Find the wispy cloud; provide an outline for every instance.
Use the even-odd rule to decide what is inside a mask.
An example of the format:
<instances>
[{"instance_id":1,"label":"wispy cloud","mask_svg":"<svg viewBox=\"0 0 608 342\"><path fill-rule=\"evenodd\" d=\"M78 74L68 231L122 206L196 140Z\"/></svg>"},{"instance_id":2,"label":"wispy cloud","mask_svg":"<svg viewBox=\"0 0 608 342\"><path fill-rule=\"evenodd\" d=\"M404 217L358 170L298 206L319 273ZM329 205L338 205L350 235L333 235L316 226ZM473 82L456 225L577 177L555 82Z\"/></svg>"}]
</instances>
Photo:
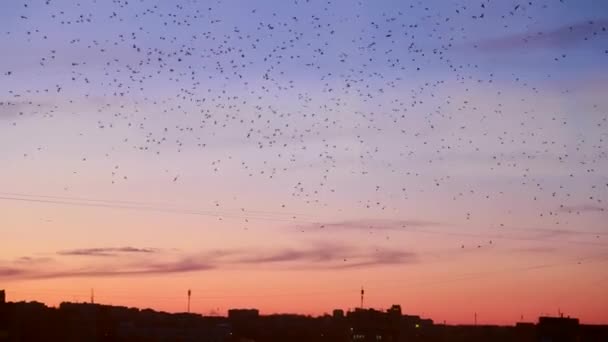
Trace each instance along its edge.
<instances>
[{"instance_id":1,"label":"wispy cloud","mask_svg":"<svg viewBox=\"0 0 608 342\"><path fill-rule=\"evenodd\" d=\"M357 230L396 230L417 227L437 226L439 223L431 221L419 220L400 220L378 219L360 219L356 220L348 220L332 222L305 224L307 225L298 225L298 228L303 229L325 229L329 230L334 229Z\"/></svg>"},{"instance_id":2,"label":"wispy cloud","mask_svg":"<svg viewBox=\"0 0 608 342\"><path fill-rule=\"evenodd\" d=\"M340 269L362 268L378 266L402 264L414 263L418 261L416 253L405 251L387 250L389 251L380 251L370 255L366 258L362 260L356 258L354 262L344 262L343 264L337 265L333 268Z\"/></svg>"},{"instance_id":3,"label":"wispy cloud","mask_svg":"<svg viewBox=\"0 0 608 342\"><path fill-rule=\"evenodd\" d=\"M14 277L19 276L24 274L24 270L18 268L4 267L0 267L0 277Z\"/></svg>"},{"instance_id":4,"label":"wispy cloud","mask_svg":"<svg viewBox=\"0 0 608 342\"><path fill-rule=\"evenodd\" d=\"M53 259L48 257L34 257L25 256L15 259L13 262L17 264L28 264L32 265L33 264L38 264L45 263L53 261Z\"/></svg>"},{"instance_id":5,"label":"wispy cloud","mask_svg":"<svg viewBox=\"0 0 608 342\"><path fill-rule=\"evenodd\" d=\"M389 249L369 248L363 249L351 246L322 243L305 248L295 249L286 249L264 252L249 251L246 255L231 261L236 264L255 264L259 265L276 264L287 264L291 269L296 268L332 269L355 268L412 263L417 261L416 254L412 252L406 251Z\"/></svg>"},{"instance_id":6,"label":"wispy cloud","mask_svg":"<svg viewBox=\"0 0 608 342\"><path fill-rule=\"evenodd\" d=\"M121 254L130 253L146 253L144 254L156 253L160 250L156 249L146 248L138 248L128 246L124 247L95 248L79 249L67 250L56 252L60 255L87 256L117 256Z\"/></svg>"},{"instance_id":7,"label":"wispy cloud","mask_svg":"<svg viewBox=\"0 0 608 342\"><path fill-rule=\"evenodd\" d=\"M136 276L165 274L195 272L212 269L214 266L201 261L189 258L184 258L176 261L160 263L156 262L144 263L137 265L116 265L94 266L86 266L75 268L69 268L61 270L48 271L43 269L29 269L25 268L21 269L0 269L0 276L21 279L42 279L65 278L92 277L103 277Z\"/></svg>"},{"instance_id":8,"label":"wispy cloud","mask_svg":"<svg viewBox=\"0 0 608 342\"><path fill-rule=\"evenodd\" d=\"M337 258L337 251L333 251L321 249L302 250L288 249L275 251L269 253L267 252L263 252L258 255L247 256L237 260L237 263L254 264L276 263L281 262L306 261L311 262L329 262Z\"/></svg>"},{"instance_id":9,"label":"wispy cloud","mask_svg":"<svg viewBox=\"0 0 608 342\"><path fill-rule=\"evenodd\" d=\"M563 212L572 213L593 212L604 212L607 210L603 207L597 206L598 205L588 204L582 204L584 205L566 206L562 205L559 207L559 211Z\"/></svg>"},{"instance_id":10,"label":"wispy cloud","mask_svg":"<svg viewBox=\"0 0 608 342\"><path fill-rule=\"evenodd\" d=\"M479 49L487 51L502 52L507 50L511 50L533 48L562 48L571 46L582 41L590 39L600 34L608 34L608 19L601 19L599 20L590 20L562 26L551 30L531 32L510 35L478 42L476 45Z\"/></svg>"},{"instance_id":11,"label":"wispy cloud","mask_svg":"<svg viewBox=\"0 0 608 342\"><path fill-rule=\"evenodd\" d=\"M321 242L323 243L310 243L300 248L250 249L233 249L209 251L177 256L152 249L143 249L131 247L78 249L57 253L62 256L54 262L52 266L33 263L21 263L14 267L0 268L0 277L8 279L44 279L61 278L138 276L194 272L223 268L246 267L273 267L293 269L348 269L412 263L417 261L416 254L408 251L376 248L368 248ZM83 256L103 256L114 255L118 258L102 259L110 262L99 263L87 262L78 266L68 266L71 257ZM172 257L173 261L164 261Z\"/></svg>"},{"instance_id":12,"label":"wispy cloud","mask_svg":"<svg viewBox=\"0 0 608 342\"><path fill-rule=\"evenodd\" d=\"M26 115L30 114L44 110L48 110L51 104L47 102L35 100L23 100L19 99L20 95L15 95L15 97L19 97L15 100L0 100L0 120L5 119L12 119L18 117L22 117Z\"/></svg>"},{"instance_id":13,"label":"wispy cloud","mask_svg":"<svg viewBox=\"0 0 608 342\"><path fill-rule=\"evenodd\" d=\"M549 254L554 253L559 251L559 249L554 247L544 246L529 246L531 247L526 247L514 248L508 251L511 252L521 253L544 254Z\"/></svg>"}]
</instances>

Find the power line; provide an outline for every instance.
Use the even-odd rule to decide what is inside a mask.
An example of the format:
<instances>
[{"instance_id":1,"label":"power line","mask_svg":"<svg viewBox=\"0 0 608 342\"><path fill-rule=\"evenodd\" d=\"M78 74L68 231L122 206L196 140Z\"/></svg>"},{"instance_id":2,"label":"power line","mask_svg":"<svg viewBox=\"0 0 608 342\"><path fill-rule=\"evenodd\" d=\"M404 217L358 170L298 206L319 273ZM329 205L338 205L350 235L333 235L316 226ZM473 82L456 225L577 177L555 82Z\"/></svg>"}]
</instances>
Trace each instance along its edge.
<instances>
[{"instance_id":1,"label":"power line","mask_svg":"<svg viewBox=\"0 0 608 342\"><path fill-rule=\"evenodd\" d=\"M503 240L526 241L530 241L545 242L550 241L550 239L539 237L517 237L500 235L486 234L482 234L462 232L449 232L433 230L426 228L411 228L408 232L417 232L425 234L432 234L446 236L452 236L467 237L488 239ZM598 243L587 241L565 240L560 240L560 242L571 244L591 245L596 246L600 246L604 247L608 245L604 243ZM571 234L577 234L574 230ZM520 231L524 231L521 228Z\"/></svg>"},{"instance_id":2,"label":"power line","mask_svg":"<svg viewBox=\"0 0 608 342\"><path fill-rule=\"evenodd\" d=\"M266 221L290 222L314 224L316 222L299 220L296 218L298 217L289 219L287 218L252 215L241 215L234 213L207 211L169 208L142 206L105 203L90 203L82 201L76 201L30 198L25 198L4 196L0 196L0 200L15 201L61 205L87 207L118 209L141 211L162 212L215 217L241 219L246 219Z\"/></svg>"},{"instance_id":3,"label":"power line","mask_svg":"<svg viewBox=\"0 0 608 342\"><path fill-rule=\"evenodd\" d=\"M323 217L312 220L313 216L303 214L299 217L306 216L308 221L294 216L290 218L285 217L288 213L265 211L247 211L235 212L200 210L151 206L150 203L131 201L96 199L89 198L58 196L38 195L9 192L0 192L0 200L59 205L87 207L128 210L171 213L178 214L206 216L211 217L292 223L323 226L318 222L324 221ZM396 229L391 231L400 232L431 234L446 236L456 236L499 240L530 241L546 242L551 239L540 237L518 237L493 234L483 234L463 232L441 231L425 228L416 227L407 229ZM540 229L534 228L532 232L540 232L579 235L599 235L604 232ZM602 246L607 246L607 244L588 241L560 240L559 242L570 244ZM523 228L508 228L501 231L501 233L513 230L531 232Z\"/></svg>"},{"instance_id":4,"label":"power line","mask_svg":"<svg viewBox=\"0 0 608 342\"><path fill-rule=\"evenodd\" d=\"M73 201L95 202L111 204L115 203L132 205L136 206L151 207L157 206L166 207L166 205L159 203L119 200L95 199L88 197L57 196L53 195L43 195L9 192L0 192L0 195L7 196L27 197L34 198L38 198ZM244 210L243 208L242 212L257 214L280 215L310 216L309 214L289 212L268 211L254 210ZM213 211L219 213L223 213L220 211Z\"/></svg>"},{"instance_id":5,"label":"power line","mask_svg":"<svg viewBox=\"0 0 608 342\"><path fill-rule=\"evenodd\" d=\"M574 259L570 259L563 262L547 263L543 263L484 271L460 274L439 279L434 278L427 281L400 281L392 283L395 286L371 287L367 288L376 290L380 293L388 288L395 287L401 288L405 287L438 285L467 280L481 279L489 276L496 275L539 270L559 267L576 265L582 262L586 262L587 264L608 262L608 253L602 253ZM196 298L210 300L216 299L239 298L247 298L286 297L313 296L335 294L344 294L344 289L311 291L286 292L276 291L272 288L264 288L260 290L267 293L255 294L223 294L199 296ZM112 293L112 297L137 298L153 298L169 300L178 300L183 297L177 295L173 296L169 296L145 295L136 293L134 294L127 290L122 291L114 287L103 291L105 295ZM73 295L86 296L87 292L71 292L53 289L41 289L43 290L29 291L16 290L17 293L45 293L61 295ZM213 293L208 289L194 288L190 290L206 293Z\"/></svg>"}]
</instances>

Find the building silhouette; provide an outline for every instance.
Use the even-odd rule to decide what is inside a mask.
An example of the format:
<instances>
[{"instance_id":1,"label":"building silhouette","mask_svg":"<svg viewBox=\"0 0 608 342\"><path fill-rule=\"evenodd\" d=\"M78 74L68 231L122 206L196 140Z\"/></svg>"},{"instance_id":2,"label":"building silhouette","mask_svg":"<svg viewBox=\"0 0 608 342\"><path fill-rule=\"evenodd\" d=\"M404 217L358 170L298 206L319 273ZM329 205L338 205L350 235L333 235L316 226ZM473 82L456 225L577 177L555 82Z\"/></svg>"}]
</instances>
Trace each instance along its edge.
<instances>
[{"instance_id":1,"label":"building silhouette","mask_svg":"<svg viewBox=\"0 0 608 342\"><path fill-rule=\"evenodd\" d=\"M545 342L574 342L580 340L580 331L579 320L574 318L566 317L560 316L562 317L540 317L537 327L538 336L540 341Z\"/></svg>"},{"instance_id":2,"label":"building silhouette","mask_svg":"<svg viewBox=\"0 0 608 342\"><path fill-rule=\"evenodd\" d=\"M341 309L334 309L332 315L333 318L336 319L342 319L346 316L344 316L344 311Z\"/></svg>"},{"instance_id":3,"label":"building silhouette","mask_svg":"<svg viewBox=\"0 0 608 342\"><path fill-rule=\"evenodd\" d=\"M8 313L6 309L6 297L5 290L0 290L0 341L5 341L9 339L8 324L9 318Z\"/></svg>"},{"instance_id":4,"label":"building silhouette","mask_svg":"<svg viewBox=\"0 0 608 342\"><path fill-rule=\"evenodd\" d=\"M608 341L608 325L582 325L578 319L566 317L540 317L537 323L519 323L514 326L434 324L432 320L413 315L403 314L401 306L395 304L386 310L359 308L346 312L338 308L330 314L316 317L291 314L261 315L257 309L230 309L227 317L206 317L199 314L158 312L150 309L143 309L87 303L62 303L56 308L35 302L0 302L0 341L151 341L258 342L301 342L308 341L331 342L378 341L395 342L489 342L601 342Z\"/></svg>"}]
</instances>

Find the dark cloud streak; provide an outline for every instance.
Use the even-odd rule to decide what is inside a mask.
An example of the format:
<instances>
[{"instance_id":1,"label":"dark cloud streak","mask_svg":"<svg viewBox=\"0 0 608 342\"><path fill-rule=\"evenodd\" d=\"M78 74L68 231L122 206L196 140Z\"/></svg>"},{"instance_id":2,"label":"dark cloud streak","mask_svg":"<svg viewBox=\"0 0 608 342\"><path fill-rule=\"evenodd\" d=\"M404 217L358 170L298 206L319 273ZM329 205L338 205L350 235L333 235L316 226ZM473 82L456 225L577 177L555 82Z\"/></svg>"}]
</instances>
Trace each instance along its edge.
<instances>
[{"instance_id":1,"label":"dark cloud streak","mask_svg":"<svg viewBox=\"0 0 608 342\"><path fill-rule=\"evenodd\" d=\"M399 220L377 219L360 219L358 220L349 220L333 222L309 224L310 225L297 225L301 229L318 229L320 228L329 230L334 229L357 230L402 230L414 227L421 227L436 226L440 224L432 221L418 220Z\"/></svg>"},{"instance_id":2,"label":"dark cloud streak","mask_svg":"<svg viewBox=\"0 0 608 342\"><path fill-rule=\"evenodd\" d=\"M600 33L605 33L604 28L608 26L608 19L592 20L584 21L569 25L565 25L551 30L514 34L493 39L485 40L477 43L475 46L484 51L493 52L500 52L523 49L534 48L564 48L569 47L587 39L590 39Z\"/></svg>"},{"instance_id":3,"label":"dark cloud streak","mask_svg":"<svg viewBox=\"0 0 608 342\"><path fill-rule=\"evenodd\" d=\"M247 268L269 266L286 266L289 270L300 269L326 269L331 270L361 268L412 263L417 261L416 254L412 252L391 249L367 248L326 243L313 244L300 248L285 248L266 251L254 250L226 250L190 255L184 255L171 262L152 260L133 259L137 254L158 256L161 252L157 250L130 247L114 248L93 248L64 251L57 253L64 257L93 256L112 256L121 257L119 261L101 265L93 265L74 268L67 267L51 270L46 266L22 265L18 268L0 268L0 277L8 279L44 279L90 277L112 277L157 275L195 272L221 268L242 267ZM168 255L162 255L163 259L167 259Z\"/></svg>"},{"instance_id":4,"label":"dark cloud streak","mask_svg":"<svg viewBox=\"0 0 608 342\"><path fill-rule=\"evenodd\" d=\"M0 277L13 277L22 275L26 272L24 270L16 268L2 267L0 267Z\"/></svg>"},{"instance_id":5,"label":"dark cloud streak","mask_svg":"<svg viewBox=\"0 0 608 342\"><path fill-rule=\"evenodd\" d=\"M284 263L288 264L291 270L295 267L299 269L343 269L362 268L387 265L407 264L412 263L417 261L417 255L412 252L389 249L361 249L340 245L323 244L307 249L286 249L260 255L249 256L235 260L235 264L256 264L260 265Z\"/></svg>"},{"instance_id":6,"label":"dark cloud streak","mask_svg":"<svg viewBox=\"0 0 608 342\"><path fill-rule=\"evenodd\" d=\"M78 256L118 256L119 254L130 253L143 253L147 254L156 253L159 251L157 249L145 248L137 248L128 246L126 247L119 247L99 248L77 249L61 251L57 252L58 255L62 255L67 256L67 255Z\"/></svg>"},{"instance_id":7,"label":"dark cloud streak","mask_svg":"<svg viewBox=\"0 0 608 342\"><path fill-rule=\"evenodd\" d=\"M136 267L113 266L93 267L89 268L85 267L81 268L55 271L46 271L22 269L0 269L0 276L5 277L11 277L21 279L45 279L68 278L97 277L143 276L194 272L208 270L214 268L212 265L189 258L185 258L174 262L143 264Z\"/></svg>"},{"instance_id":8,"label":"dark cloud streak","mask_svg":"<svg viewBox=\"0 0 608 342\"><path fill-rule=\"evenodd\" d=\"M581 213L582 212L604 212L606 211L604 207L602 207L594 205L586 204L582 204L584 205L566 206L560 206L559 211L564 212L570 213L575 212Z\"/></svg>"}]
</instances>

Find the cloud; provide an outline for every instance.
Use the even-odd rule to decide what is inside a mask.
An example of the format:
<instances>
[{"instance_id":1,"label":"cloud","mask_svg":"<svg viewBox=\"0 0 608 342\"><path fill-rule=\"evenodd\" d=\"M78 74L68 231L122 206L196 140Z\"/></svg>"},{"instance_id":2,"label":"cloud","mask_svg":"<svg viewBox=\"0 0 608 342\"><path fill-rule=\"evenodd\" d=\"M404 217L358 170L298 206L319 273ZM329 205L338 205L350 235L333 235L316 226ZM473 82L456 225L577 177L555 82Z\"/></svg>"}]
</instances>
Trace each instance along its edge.
<instances>
[{"instance_id":1,"label":"cloud","mask_svg":"<svg viewBox=\"0 0 608 342\"><path fill-rule=\"evenodd\" d=\"M16 269L0 268L0 277L9 277L21 279L43 279L66 278L91 277L108 277L131 276L139 276L165 274L182 273L192 272L213 269L213 265L189 257L185 257L176 261L170 262L146 262L135 265L126 266L124 265L87 266L71 269L49 271L38 269L26 269L28 268Z\"/></svg>"},{"instance_id":2,"label":"cloud","mask_svg":"<svg viewBox=\"0 0 608 342\"><path fill-rule=\"evenodd\" d=\"M0 120L5 119L11 119L34 113L48 108L50 104L46 102L33 100L0 100Z\"/></svg>"},{"instance_id":3,"label":"cloud","mask_svg":"<svg viewBox=\"0 0 608 342\"><path fill-rule=\"evenodd\" d=\"M270 253L263 253L263 255L246 257L243 258L238 261L240 263L256 263L260 264L265 263L270 263L294 261L300 261L304 260L311 261L330 261L333 257L332 253L321 252L323 253L317 255L314 251L301 251L289 249Z\"/></svg>"},{"instance_id":4,"label":"cloud","mask_svg":"<svg viewBox=\"0 0 608 342\"><path fill-rule=\"evenodd\" d=\"M361 230L397 230L415 227L420 227L437 226L439 223L431 221L417 220L405 220L361 219L356 220L349 220L333 222L308 224L306 225L298 225L298 228L303 229L338 229Z\"/></svg>"},{"instance_id":5,"label":"cloud","mask_svg":"<svg viewBox=\"0 0 608 342\"><path fill-rule=\"evenodd\" d=\"M346 262L340 265L337 265L333 268L340 269L365 268L376 266L391 265L413 263L417 261L417 255L411 252L403 251L387 250L389 251L383 251L372 254L364 260L356 260L353 262Z\"/></svg>"},{"instance_id":6,"label":"cloud","mask_svg":"<svg viewBox=\"0 0 608 342\"><path fill-rule=\"evenodd\" d=\"M598 34L605 34L608 27L608 19L599 19L601 20L579 22L571 25L566 25L547 31L530 32L510 35L478 42L475 46L482 50L489 51L502 52L508 50L535 48L563 48L571 46L586 39L589 39Z\"/></svg>"},{"instance_id":7,"label":"cloud","mask_svg":"<svg viewBox=\"0 0 608 342\"><path fill-rule=\"evenodd\" d=\"M412 263L418 261L415 253L401 250L377 248L366 248L326 242L314 242L298 248L288 247L284 248L232 249L205 251L193 254L171 255L156 249L128 247L112 248L93 248L69 250L58 252L63 258L55 260L52 265L33 262L39 259L23 257L9 267L0 268L0 279L46 279L63 278L141 276L194 272L223 268L246 267L247 269L266 266L293 269L324 269L331 270L361 268ZM66 258L82 256L117 256L106 260L102 264L85 262L77 266L70 266ZM165 261L172 257L174 261Z\"/></svg>"},{"instance_id":8,"label":"cloud","mask_svg":"<svg viewBox=\"0 0 608 342\"><path fill-rule=\"evenodd\" d=\"M117 256L121 254L128 253L146 253L144 254L156 253L160 250L156 249L146 248L138 248L132 247L126 246L128 247L119 247L97 248L77 249L61 251L57 252L58 255L62 255L66 256L70 255L75 256Z\"/></svg>"},{"instance_id":9,"label":"cloud","mask_svg":"<svg viewBox=\"0 0 608 342\"><path fill-rule=\"evenodd\" d=\"M4 267L0 267L0 277L13 277L22 275L24 272L24 270L16 268Z\"/></svg>"},{"instance_id":10,"label":"cloud","mask_svg":"<svg viewBox=\"0 0 608 342\"><path fill-rule=\"evenodd\" d=\"M583 204L583 205L570 206L566 206L562 205L559 207L559 211L564 212L570 213L574 212L578 213L587 212L605 212L605 208L599 206L587 204Z\"/></svg>"},{"instance_id":11,"label":"cloud","mask_svg":"<svg viewBox=\"0 0 608 342\"><path fill-rule=\"evenodd\" d=\"M529 247L524 247L511 249L510 252L523 253L532 253L549 254L558 252L560 249L554 247L544 246L531 246Z\"/></svg>"},{"instance_id":12,"label":"cloud","mask_svg":"<svg viewBox=\"0 0 608 342\"><path fill-rule=\"evenodd\" d=\"M402 264L416 262L416 253L406 251L374 248L361 249L356 247L333 244L322 243L311 247L299 249L284 249L267 252L261 252L250 251L243 257L230 261L235 264L255 264L259 265L274 264L288 264L291 269L295 268L316 269L333 269L360 268L376 266Z\"/></svg>"},{"instance_id":13,"label":"cloud","mask_svg":"<svg viewBox=\"0 0 608 342\"><path fill-rule=\"evenodd\" d=\"M288 262L301 261L317 263L322 262L330 262L339 258L343 255L351 252L350 249L345 247L331 244L322 244L311 248L301 249L293 249L289 248L267 252L247 251L246 255L235 260L236 263L253 264L259 264L283 262Z\"/></svg>"},{"instance_id":14,"label":"cloud","mask_svg":"<svg viewBox=\"0 0 608 342\"><path fill-rule=\"evenodd\" d=\"M23 256L25 257L20 257L14 260L13 262L17 264L34 264L47 263L53 261L53 259L52 258L44 257L35 257Z\"/></svg>"}]
</instances>

